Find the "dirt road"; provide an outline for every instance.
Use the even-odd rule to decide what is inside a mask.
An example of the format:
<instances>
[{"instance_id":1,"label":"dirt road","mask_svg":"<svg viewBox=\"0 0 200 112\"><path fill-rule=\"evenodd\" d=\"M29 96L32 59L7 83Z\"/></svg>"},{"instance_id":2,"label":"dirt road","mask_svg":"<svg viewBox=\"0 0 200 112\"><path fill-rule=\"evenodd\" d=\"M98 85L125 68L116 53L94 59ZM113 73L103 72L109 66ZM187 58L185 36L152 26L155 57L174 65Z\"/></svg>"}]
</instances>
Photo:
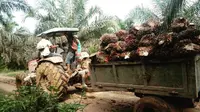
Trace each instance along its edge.
<instances>
[{"instance_id":1,"label":"dirt road","mask_svg":"<svg viewBox=\"0 0 200 112\"><path fill-rule=\"evenodd\" d=\"M72 88L69 89L68 94L64 102L69 103L80 103L86 106L85 107L83 110L83 112L133 112L133 107L135 103L135 102L139 100L140 99L133 94L135 93L127 92L116 92L112 91L104 92L97 92L87 93L79 91L72 87ZM2 90L6 92L11 92L16 89L14 85L0 82L0 90ZM194 109L189 109L185 111L183 112L200 112L200 110ZM82 112L80 109L78 112Z\"/></svg>"},{"instance_id":2,"label":"dirt road","mask_svg":"<svg viewBox=\"0 0 200 112\"><path fill-rule=\"evenodd\" d=\"M99 92L85 93L85 97L80 96L83 94L81 92L77 92L73 93L74 92L70 91L70 95L69 95L68 99L65 100L66 103L70 103L79 102L84 105L86 105L86 106L83 110L83 112L133 112L133 107L135 102L139 100L140 99L133 94L134 93L126 92L116 92L112 91L104 92Z\"/></svg>"},{"instance_id":3,"label":"dirt road","mask_svg":"<svg viewBox=\"0 0 200 112\"><path fill-rule=\"evenodd\" d=\"M82 92L78 92L75 90L71 90L70 89L68 98L66 98L65 102L68 103L75 103L79 102L84 105L86 105L87 106L83 109L83 112L129 112L133 112L135 102L136 102L140 99L133 94L135 93L129 92L117 92L115 91L99 92L85 93L85 97L82 97ZM200 112L200 110L196 108L190 108L183 110L183 112ZM82 112L82 111L80 111L78 112ZM199 103L198 105L200 105Z\"/></svg>"},{"instance_id":4,"label":"dirt road","mask_svg":"<svg viewBox=\"0 0 200 112\"><path fill-rule=\"evenodd\" d=\"M16 87L13 85L8 84L0 82L0 88L1 90L9 93L13 92L13 90L16 90Z\"/></svg>"},{"instance_id":5,"label":"dirt road","mask_svg":"<svg viewBox=\"0 0 200 112\"><path fill-rule=\"evenodd\" d=\"M121 111L128 112L133 112L133 107L134 103L140 98L135 97L133 93L125 92L115 92L111 91L107 92L98 92L86 93L79 91L78 91L72 87L73 88L70 88L68 93L69 93L65 100L66 103L80 103L86 106L85 107L83 110L83 112L123 112ZM0 89L6 92L10 92L9 93L16 89L14 85L3 83L0 82Z\"/></svg>"}]
</instances>

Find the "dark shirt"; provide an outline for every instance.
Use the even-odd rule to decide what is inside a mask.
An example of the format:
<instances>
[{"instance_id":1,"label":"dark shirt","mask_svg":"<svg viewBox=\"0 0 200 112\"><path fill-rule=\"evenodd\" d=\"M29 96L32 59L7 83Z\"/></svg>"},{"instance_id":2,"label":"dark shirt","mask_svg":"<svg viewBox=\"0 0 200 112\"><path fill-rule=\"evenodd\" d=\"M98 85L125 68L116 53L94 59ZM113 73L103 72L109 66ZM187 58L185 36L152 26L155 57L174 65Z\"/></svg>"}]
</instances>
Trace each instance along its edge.
<instances>
[{"instance_id":1,"label":"dark shirt","mask_svg":"<svg viewBox=\"0 0 200 112\"><path fill-rule=\"evenodd\" d=\"M68 39L68 52L71 51L69 52L75 53L75 52L72 48L73 39L74 39L73 35L71 34L69 34Z\"/></svg>"}]
</instances>

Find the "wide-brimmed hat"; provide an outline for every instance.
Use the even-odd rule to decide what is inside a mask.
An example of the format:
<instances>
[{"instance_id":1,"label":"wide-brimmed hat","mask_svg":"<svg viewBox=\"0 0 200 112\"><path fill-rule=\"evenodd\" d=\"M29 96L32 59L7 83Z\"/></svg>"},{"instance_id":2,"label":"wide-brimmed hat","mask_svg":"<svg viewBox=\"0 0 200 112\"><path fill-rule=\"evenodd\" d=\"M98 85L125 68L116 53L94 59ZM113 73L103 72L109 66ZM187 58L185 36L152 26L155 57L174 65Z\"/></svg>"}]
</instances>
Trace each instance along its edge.
<instances>
[{"instance_id":1,"label":"wide-brimmed hat","mask_svg":"<svg viewBox=\"0 0 200 112\"><path fill-rule=\"evenodd\" d=\"M78 35L74 35L73 34L74 38L78 38Z\"/></svg>"},{"instance_id":2,"label":"wide-brimmed hat","mask_svg":"<svg viewBox=\"0 0 200 112\"><path fill-rule=\"evenodd\" d=\"M81 52L80 60L81 58L81 60L85 58L89 58L89 54L86 52Z\"/></svg>"}]
</instances>

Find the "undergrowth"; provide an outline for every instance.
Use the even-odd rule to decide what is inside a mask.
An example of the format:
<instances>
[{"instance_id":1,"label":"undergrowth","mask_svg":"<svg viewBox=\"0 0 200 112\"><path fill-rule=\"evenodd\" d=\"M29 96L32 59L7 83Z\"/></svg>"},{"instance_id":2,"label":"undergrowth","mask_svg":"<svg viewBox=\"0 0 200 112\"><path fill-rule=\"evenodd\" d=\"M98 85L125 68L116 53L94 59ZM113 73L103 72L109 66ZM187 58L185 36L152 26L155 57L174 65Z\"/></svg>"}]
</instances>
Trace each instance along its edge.
<instances>
[{"instance_id":1,"label":"undergrowth","mask_svg":"<svg viewBox=\"0 0 200 112\"><path fill-rule=\"evenodd\" d=\"M15 92L15 94L7 96L3 95L0 94L0 112L76 112L76 111L84 108L84 106L79 103L70 104L62 103L59 102L57 95L49 94L48 94L42 90L42 89L35 86L23 86Z\"/></svg>"}]
</instances>

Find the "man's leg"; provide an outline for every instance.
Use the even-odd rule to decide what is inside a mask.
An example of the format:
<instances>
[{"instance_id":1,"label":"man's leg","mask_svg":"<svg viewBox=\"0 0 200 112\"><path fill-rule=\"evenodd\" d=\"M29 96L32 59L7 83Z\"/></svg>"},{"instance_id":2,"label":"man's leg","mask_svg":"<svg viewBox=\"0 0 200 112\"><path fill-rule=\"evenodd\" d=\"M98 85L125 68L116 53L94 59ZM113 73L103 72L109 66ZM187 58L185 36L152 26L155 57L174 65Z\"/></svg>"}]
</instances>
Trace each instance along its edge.
<instances>
[{"instance_id":1,"label":"man's leg","mask_svg":"<svg viewBox=\"0 0 200 112\"><path fill-rule=\"evenodd\" d=\"M67 70L68 71L72 70L71 69L70 64L71 66L71 59L73 58L73 54L70 52L69 51L66 57Z\"/></svg>"},{"instance_id":2,"label":"man's leg","mask_svg":"<svg viewBox=\"0 0 200 112\"><path fill-rule=\"evenodd\" d=\"M78 72L80 73L79 74L81 75L82 79L82 85L83 87L87 87L86 83L87 77L87 70L82 70Z\"/></svg>"},{"instance_id":3,"label":"man's leg","mask_svg":"<svg viewBox=\"0 0 200 112\"><path fill-rule=\"evenodd\" d=\"M67 64L67 71L71 71L70 64Z\"/></svg>"}]
</instances>

